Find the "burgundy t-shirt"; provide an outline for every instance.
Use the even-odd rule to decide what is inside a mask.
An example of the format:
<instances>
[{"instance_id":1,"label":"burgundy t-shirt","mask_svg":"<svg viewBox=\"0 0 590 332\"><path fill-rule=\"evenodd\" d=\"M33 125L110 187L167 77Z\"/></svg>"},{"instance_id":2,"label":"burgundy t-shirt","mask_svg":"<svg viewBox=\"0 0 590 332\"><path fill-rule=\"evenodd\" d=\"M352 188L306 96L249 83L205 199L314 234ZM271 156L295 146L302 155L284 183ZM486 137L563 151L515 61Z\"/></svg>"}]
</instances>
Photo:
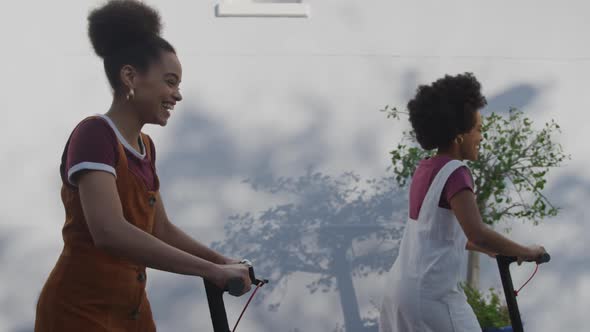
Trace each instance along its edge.
<instances>
[{"instance_id":1,"label":"burgundy t-shirt","mask_svg":"<svg viewBox=\"0 0 590 332\"><path fill-rule=\"evenodd\" d=\"M148 190L153 191L157 190L156 186L155 163L156 155L154 145L150 138L150 148L151 158L148 158L145 152L145 145L140 137L139 142L141 151L137 151L125 140L111 120L106 115L100 115L96 118L84 119L74 130L66 147L60 169L62 178L65 183L72 186L77 186L75 175L83 170L94 170L107 172L117 176L115 168L119 158L118 147L118 142L122 143L128 162L128 169L141 179L145 184Z\"/></svg>"},{"instance_id":2,"label":"burgundy t-shirt","mask_svg":"<svg viewBox=\"0 0 590 332\"><path fill-rule=\"evenodd\" d=\"M420 161L414 173L410 187L409 204L409 217L414 220L418 219L419 213L424 199L431 184L435 177L445 164L453 159L445 155L440 155ZM473 181L467 167L460 167L454 171L448 179L445 185L439 201L439 207L449 209L451 209L449 202L453 196L463 190L467 190L474 191Z\"/></svg>"}]
</instances>

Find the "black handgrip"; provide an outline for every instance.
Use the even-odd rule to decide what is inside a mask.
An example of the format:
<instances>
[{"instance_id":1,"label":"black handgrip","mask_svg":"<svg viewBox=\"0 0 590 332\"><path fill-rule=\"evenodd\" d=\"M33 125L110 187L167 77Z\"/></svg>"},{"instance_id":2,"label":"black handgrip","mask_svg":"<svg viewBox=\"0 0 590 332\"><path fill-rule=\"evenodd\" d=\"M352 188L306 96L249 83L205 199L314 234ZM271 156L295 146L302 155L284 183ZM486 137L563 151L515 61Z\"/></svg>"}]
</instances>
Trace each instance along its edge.
<instances>
[{"instance_id":1,"label":"black handgrip","mask_svg":"<svg viewBox=\"0 0 590 332\"><path fill-rule=\"evenodd\" d=\"M241 296L242 292L245 287L243 280L240 278L233 278L228 281L227 286L226 288L230 295L237 296Z\"/></svg>"}]
</instances>

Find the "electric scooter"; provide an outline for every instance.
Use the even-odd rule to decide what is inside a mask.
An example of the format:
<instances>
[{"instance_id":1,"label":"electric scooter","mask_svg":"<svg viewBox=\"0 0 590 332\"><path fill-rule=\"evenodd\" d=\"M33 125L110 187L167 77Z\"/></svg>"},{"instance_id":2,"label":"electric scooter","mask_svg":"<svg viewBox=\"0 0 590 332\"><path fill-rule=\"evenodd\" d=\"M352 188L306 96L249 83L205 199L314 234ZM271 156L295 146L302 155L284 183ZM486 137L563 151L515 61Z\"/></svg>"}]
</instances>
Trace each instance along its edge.
<instances>
[{"instance_id":1,"label":"electric scooter","mask_svg":"<svg viewBox=\"0 0 590 332\"><path fill-rule=\"evenodd\" d=\"M518 292L532 279L532 276L519 290L515 290L513 284L509 268L510 264L517 261L516 257L503 256L499 255L496 257L499 270L510 318L512 326L513 332L523 332L523 326L516 298L518 296ZM537 268L533 274L533 277L536 272L539 264L550 262L550 255L546 253L537 262Z\"/></svg>"},{"instance_id":2,"label":"electric scooter","mask_svg":"<svg viewBox=\"0 0 590 332\"><path fill-rule=\"evenodd\" d=\"M240 263L249 267L249 273L252 284L256 286L255 290L250 297L235 325L230 331L227 315L223 298L223 294L227 291L231 295L236 296L240 295L245 286L242 279L238 278L229 280L225 289L220 289L211 282L205 279L204 280L205 288L214 332L235 332L238 324L253 297L259 288L269 281L265 279L260 280L256 278L252 264L247 260L242 260Z\"/></svg>"}]
</instances>

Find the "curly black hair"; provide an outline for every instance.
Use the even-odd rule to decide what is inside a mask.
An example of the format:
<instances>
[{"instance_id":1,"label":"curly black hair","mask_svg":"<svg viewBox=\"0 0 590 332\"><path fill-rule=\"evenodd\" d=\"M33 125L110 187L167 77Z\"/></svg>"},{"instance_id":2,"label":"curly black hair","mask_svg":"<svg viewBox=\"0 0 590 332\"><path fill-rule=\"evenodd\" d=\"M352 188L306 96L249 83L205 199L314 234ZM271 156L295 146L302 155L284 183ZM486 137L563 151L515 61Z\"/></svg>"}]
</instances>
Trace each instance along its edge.
<instances>
[{"instance_id":1,"label":"curly black hair","mask_svg":"<svg viewBox=\"0 0 590 332\"><path fill-rule=\"evenodd\" d=\"M487 104L486 98L481 93L481 85L472 73L466 73L453 76L447 75L443 78L437 80L430 85L422 85L418 87L415 97L408 104L409 118L419 144L426 150L437 148L441 149L448 148L457 135L470 131L475 126L475 113Z\"/></svg>"},{"instance_id":2,"label":"curly black hair","mask_svg":"<svg viewBox=\"0 0 590 332\"><path fill-rule=\"evenodd\" d=\"M91 11L88 17L88 34L96 54L104 60L104 66L107 77L111 86L115 91L121 87L119 72L124 65L131 65L141 71L147 70L151 62L159 59L162 51L176 53L172 45L160 36L161 28L161 19L159 13L154 9L141 2L134 0L112 0L104 5Z\"/></svg>"}]
</instances>

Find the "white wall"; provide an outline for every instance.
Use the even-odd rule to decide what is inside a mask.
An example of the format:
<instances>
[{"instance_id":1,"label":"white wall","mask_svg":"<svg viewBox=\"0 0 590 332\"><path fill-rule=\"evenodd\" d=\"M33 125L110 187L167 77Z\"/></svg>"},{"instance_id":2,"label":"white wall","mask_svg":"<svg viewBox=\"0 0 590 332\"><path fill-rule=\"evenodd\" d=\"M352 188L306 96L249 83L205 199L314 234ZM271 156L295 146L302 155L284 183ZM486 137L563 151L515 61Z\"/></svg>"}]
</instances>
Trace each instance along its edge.
<instances>
[{"instance_id":1,"label":"white wall","mask_svg":"<svg viewBox=\"0 0 590 332\"><path fill-rule=\"evenodd\" d=\"M261 176L298 176L310 165L330 175L353 170L366 177L384 176L391 150L406 126L387 119L378 110L387 104L403 106L419 83L428 83L446 73L475 72L490 102L489 111L520 107L539 124L554 118L562 127L561 143L573 159L551 175L547 194L563 207L561 215L539 226L516 225L511 237L526 243L543 243L555 259L543 268L518 299L529 331L584 331L584 309L590 306L590 272L585 235L590 231L584 204L590 199L589 150L587 82L590 72L590 48L584 37L590 26L587 17L590 5L582 1L395 1L309 0L313 13L311 19L237 19L213 17L215 1L148 1L160 10L165 22L164 36L175 45L184 68L182 90L185 97L166 128L145 127L156 143L164 198L174 221L205 243L223 238L223 225L232 213L257 212L272 206L277 198L253 193L241 180ZM4 120L0 122L1 147L0 200L0 331L31 331L36 297L61 248L62 207L59 198L59 159L65 142L73 126L86 115L105 112L110 103L110 94L99 59L93 54L86 36L86 15L99 1L3 1L0 13L2 95ZM298 273L276 296L284 296L278 312L267 312L263 305L249 309L239 331L330 331L343 321L337 293L311 295L303 291L310 276ZM150 292L159 327L162 331L207 330L209 322L200 280L153 271L150 276ZM375 316L372 304L386 286L381 276L354 280L364 316ZM493 261L484 263L484 286L500 286ZM514 272L515 284L527 277L529 271L524 268ZM243 301L231 303L230 316L235 317Z\"/></svg>"}]
</instances>

